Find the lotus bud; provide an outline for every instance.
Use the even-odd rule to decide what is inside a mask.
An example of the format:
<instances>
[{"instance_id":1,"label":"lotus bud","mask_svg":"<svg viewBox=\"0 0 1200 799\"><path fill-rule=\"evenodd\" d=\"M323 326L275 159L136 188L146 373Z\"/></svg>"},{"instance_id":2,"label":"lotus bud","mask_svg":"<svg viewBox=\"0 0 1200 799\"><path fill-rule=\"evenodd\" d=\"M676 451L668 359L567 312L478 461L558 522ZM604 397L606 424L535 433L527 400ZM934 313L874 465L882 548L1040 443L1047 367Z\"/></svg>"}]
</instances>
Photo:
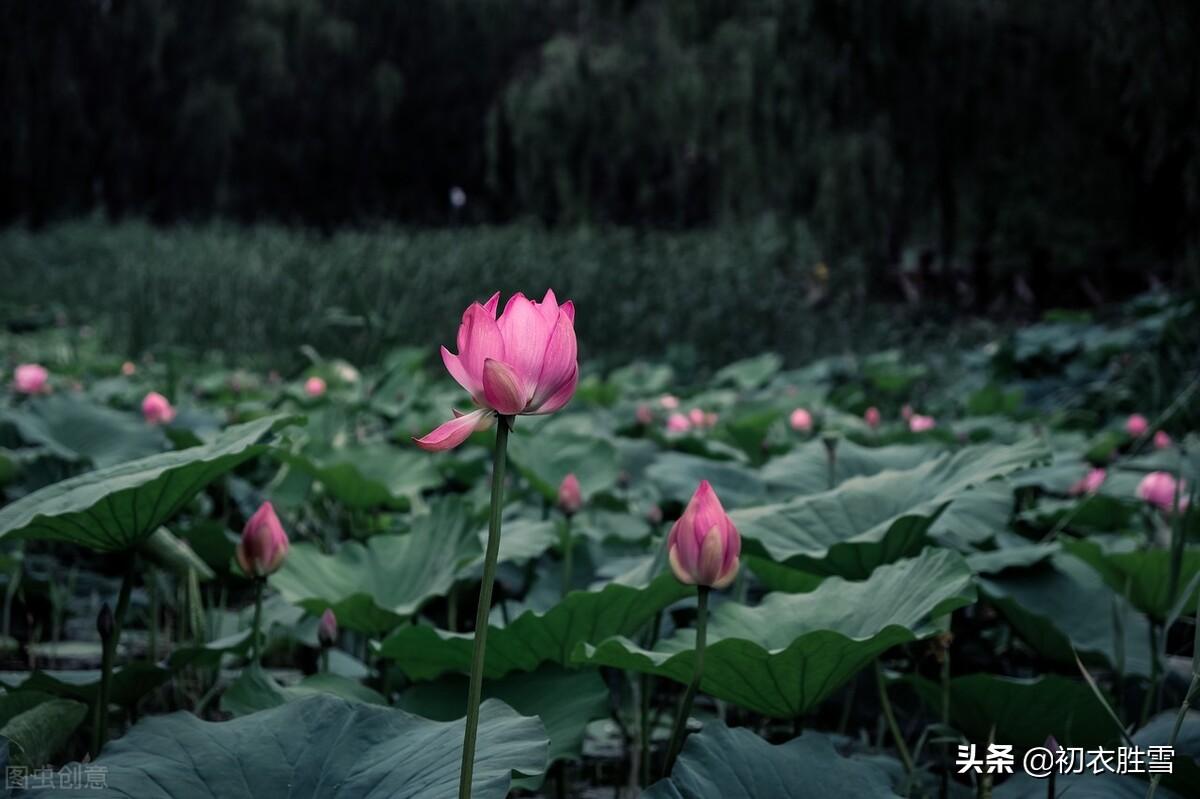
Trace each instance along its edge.
<instances>
[{"instance_id":1,"label":"lotus bud","mask_svg":"<svg viewBox=\"0 0 1200 799\"><path fill-rule=\"evenodd\" d=\"M703 423L706 428L711 428L716 426L719 418L718 414L714 412L706 412L703 419Z\"/></svg>"},{"instance_id":2,"label":"lotus bud","mask_svg":"<svg viewBox=\"0 0 1200 799\"><path fill-rule=\"evenodd\" d=\"M1171 512L1175 506L1177 489L1176 478L1171 474L1164 471L1156 471L1148 474L1142 479L1136 490L1137 497L1165 512ZM1179 506L1181 510L1186 509L1188 502L1186 495L1186 485L1181 482L1178 486Z\"/></svg>"},{"instance_id":3,"label":"lotus bud","mask_svg":"<svg viewBox=\"0 0 1200 799\"><path fill-rule=\"evenodd\" d=\"M167 398L158 392L150 392L144 398L141 405L142 414L146 422L152 425L169 424L175 417L176 411Z\"/></svg>"},{"instance_id":4,"label":"lotus bud","mask_svg":"<svg viewBox=\"0 0 1200 799\"><path fill-rule=\"evenodd\" d=\"M931 430L936 427L936 422L933 417L914 413L908 419L910 431L914 433L919 433Z\"/></svg>"},{"instance_id":5,"label":"lotus bud","mask_svg":"<svg viewBox=\"0 0 1200 799\"><path fill-rule=\"evenodd\" d=\"M657 525L661 523L663 519L663 514L661 509L656 503L649 506L646 512L646 518L649 523L653 525Z\"/></svg>"},{"instance_id":6,"label":"lotus bud","mask_svg":"<svg viewBox=\"0 0 1200 799\"><path fill-rule=\"evenodd\" d=\"M35 394L44 393L49 390L48 384L49 372L39 364L22 364L17 366L14 372L14 388L18 393L27 394Z\"/></svg>"},{"instance_id":7,"label":"lotus bud","mask_svg":"<svg viewBox=\"0 0 1200 799\"><path fill-rule=\"evenodd\" d=\"M236 550L236 558L243 572L249 577L263 578L279 570L289 550L289 540L270 502L264 502L247 522Z\"/></svg>"},{"instance_id":8,"label":"lotus bud","mask_svg":"<svg viewBox=\"0 0 1200 799\"><path fill-rule=\"evenodd\" d=\"M700 484L681 517L674 524L668 537L668 554L672 572L683 584L725 588L732 582L738 570L741 540L738 531L724 510L715 492L708 481L704 480Z\"/></svg>"},{"instance_id":9,"label":"lotus bud","mask_svg":"<svg viewBox=\"0 0 1200 799\"><path fill-rule=\"evenodd\" d=\"M1153 437L1153 444L1155 448L1160 450L1169 448L1172 444L1172 440L1169 434L1162 430L1158 430Z\"/></svg>"},{"instance_id":10,"label":"lotus bud","mask_svg":"<svg viewBox=\"0 0 1200 799\"><path fill-rule=\"evenodd\" d=\"M307 396L314 398L320 397L326 392L326 384L324 380L317 376L312 376L307 379L304 385L304 389Z\"/></svg>"},{"instance_id":11,"label":"lotus bud","mask_svg":"<svg viewBox=\"0 0 1200 799\"><path fill-rule=\"evenodd\" d=\"M901 416L903 420L907 422L911 419L914 414L914 411L911 405L907 403L902 406L901 412Z\"/></svg>"},{"instance_id":12,"label":"lotus bud","mask_svg":"<svg viewBox=\"0 0 1200 799\"><path fill-rule=\"evenodd\" d=\"M871 405L864 413L864 421L870 428L874 429L878 428L881 422L881 414L877 407Z\"/></svg>"},{"instance_id":13,"label":"lotus bud","mask_svg":"<svg viewBox=\"0 0 1200 799\"><path fill-rule=\"evenodd\" d=\"M338 625L335 613L332 608L326 608L322 614L318 623L317 634L318 640L322 648L329 648L335 645L338 635Z\"/></svg>"},{"instance_id":14,"label":"lotus bud","mask_svg":"<svg viewBox=\"0 0 1200 799\"><path fill-rule=\"evenodd\" d=\"M789 423L791 428L795 431L803 433L807 433L811 431L813 426L813 421L811 413L807 410L803 408L797 408L789 415Z\"/></svg>"},{"instance_id":15,"label":"lotus bud","mask_svg":"<svg viewBox=\"0 0 1200 799\"><path fill-rule=\"evenodd\" d=\"M691 423L687 416L681 413L676 412L671 414L668 418L666 428L668 432L675 433L681 433L686 432L691 429Z\"/></svg>"},{"instance_id":16,"label":"lotus bud","mask_svg":"<svg viewBox=\"0 0 1200 799\"><path fill-rule=\"evenodd\" d=\"M1093 468L1088 471L1087 474L1069 488L1069 494L1076 496L1096 493L1104 482L1106 478L1106 470L1102 468Z\"/></svg>"},{"instance_id":17,"label":"lotus bud","mask_svg":"<svg viewBox=\"0 0 1200 799\"><path fill-rule=\"evenodd\" d=\"M121 367L121 374L127 377L133 376L136 372L136 365L131 361L125 361Z\"/></svg>"},{"instance_id":18,"label":"lotus bud","mask_svg":"<svg viewBox=\"0 0 1200 799\"><path fill-rule=\"evenodd\" d=\"M662 408L668 410L675 410L679 408L680 400L675 396L668 394L664 394L659 399L659 403Z\"/></svg>"},{"instance_id":19,"label":"lotus bud","mask_svg":"<svg viewBox=\"0 0 1200 799\"><path fill-rule=\"evenodd\" d=\"M1136 438L1141 436L1146 433L1149 427L1149 423L1143 415L1135 413L1129 416L1125 424L1125 430L1130 437Z\"/></svg>"},{"instance_id":20,"label":"lotus bud","mask_svg":"<svg viewBox=\"0 0 1200 799\"><path fill-rule=\"evenodd\" d=\"M705 415L704 411L698 408L693 408L688 413L688 418L693 427L703 427L705 423Z\"/></svg>"},{"instance_id":21,"label":"lotus bud","mask_svg":"<svg viewBox=\"0 0 1200 799\"><path fill-rule=\"evenodd\" d=\"M652 423L654 418L653 410L647 404L640 404L636 411L636 419L639 424L648 425Z\"/></svg>"},{"instance_id":22,"label":"lotus bud","mask_svg":"<svg viewBox=\"0 0 1200 799\"><path fill-rule=\"evenodd\" d=\"M580 483L574 473L569 473L562 481L558 490L557 502L560 509L566 516L572 516L582 508L583 502Z\"/></svg>"}]
</instances>

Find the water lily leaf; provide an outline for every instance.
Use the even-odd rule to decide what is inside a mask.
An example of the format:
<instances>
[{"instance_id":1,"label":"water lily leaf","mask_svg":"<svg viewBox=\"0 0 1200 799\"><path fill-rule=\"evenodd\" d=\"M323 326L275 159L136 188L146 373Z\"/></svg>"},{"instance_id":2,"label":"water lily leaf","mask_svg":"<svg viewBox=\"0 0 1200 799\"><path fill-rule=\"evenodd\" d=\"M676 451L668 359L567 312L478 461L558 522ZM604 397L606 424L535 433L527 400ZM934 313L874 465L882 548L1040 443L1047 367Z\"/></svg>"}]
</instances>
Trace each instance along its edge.
<instances>
[{"instance_id":1,"label":"water lily leaf","mask_svg":"<svg viewBox=\"0 0 1200 799\"><path fill-rule=\"evenodd\" d=\"M87 706L80 702L59 698L37 691L16 691L0 695L0 736L17 748L11 759L16 764L35 769L39 768L64 746L87 714Z\"/></svg>"},{"instance_id":2,"label":"water lily leaf","mask_svg":"<svg viewBox=\"0 0 1200 799\"><path fill-rule=\"evenodd\" d=\"M22 439L31 444L44 447L56 456L69 461L87 461L99 469L160 452L166 448L167 441L161 429L147 424L140 416L111 409L68 394L60 394L33 400L19 409L8 409L0 413L0 419L13 425Z\"/></svg>"},{"instance_id":3,"label":"water lily leaf","mask_svg":"<svg viewBox=\"0 0 1200 799\"><path fill-rule=\"evenodd\" d=\"M929 445L893 445L877 447L864 446L848 439L839 439L835 452L832 487L830 483L828 450L822 441L814 439L802 444L786 454L769 460L761 469L761 475L773 495L785 499L821 493L839 485L852 478L874 475L887 470L909 470L937 458L942 449Z\"/></svg>"},{"instance_id":4,"label":"water lily leaf","mask_svg":"<svg viewBox=\"0 0 1200 799\"><path fill-rule=\"evenodd\" d=\"M65 541L103 551L127 550L138 544L168 520L210 482L267 449L259 441L270 432L294 421L294 417L275 415L229 428L209 443L184 450L160 454L99 469L50 485L0 509L0 537L19 535L24 537Z\"/></svg>"},{"instance_id":5,"label":"water lily leaf","mask_svg":"<svg viewBox=\"0 0 1200 799\"><path fill-rule=\"evenodd\" d=\"M800 737L779 745L772 745L746 728L731 729L717 721L707 723L702 731L689 736L669 778L652 785L643 795L644 799L726 799L730 797L788 797L792 799L825 799L829 797L899 797L892 790L887 772L875 763L840 756L829 738L816 732L806 732Z\"/></svg>"},{"instance_id":6,"label":"water lily leaf","mask_svg":"<svg viewBox=\"0 0 1200 799\"><path fill-rule=\"evenodd\" d=\"M853 582L831 577L809 594L772 593L756 608L726 601L711 613L701 691L771 717L791 718L810 710L888 648L935 633L930 620L976 600L970 569L960 555L948 550L927 549L921 556L880 567L867 581ZM686 629L659 643L655 650L647 650L620 636L595 645L580 644L573 660L663 676L685 684L691 680L694 666L695 630Z\"/></svg>"},{"instance_id":7,"label":"water lily leaf","mask_svg":"<svg viewBox=\"0 0 1200 799\"><path fill-rule=\"evenodd\" d=\"M431 598L446 594L466 562L478 553L477 524L465 503L454 498L434 503L429 514L415 518L407 534L378 534L362 542L344 541L334 555L324 555L316 545L301 542L293 546L281 570L270 577L270 584L287 600L317 616L332 606L341 626L373 635L391 630Z\"/></svg>"},{"instance_id":8,"label":"water lily leaf","mask_svg":"<svg viewBox=\"0 0 1200 799\"><path fill-rule=\"evenodd\" d=\"M552 502L556 500L559 486L568 473L575 473L585 498L610 490L616 485L619 473L619 454L617 448L608 438L560 430L525 433L519 429L509 438L508 453L514 467L546 500Z\"/></svg>"},{"instance_id":9,"label":"water lily leaf","mask_svg":"<svg viewBox=\"0 0 1200 799\"><path fill-rule=\"evenodd\" d=\"M568 666L577 644L601 640L613 635L632 635L664 608L692 592L668 574L661 574L644 588L613 581L599 590L573 592L546 612L526 611L501 628L493 625L488 632L485 677L496 680L512 671L531 671L546 661ZM429 680L447 672L470 673L473 634L452 633L427 626L404 626L384 640L379 649L380 654L395 661L400 669L413 680Z\"/></svg>"},{"instance_id":10,"label":"water lily leaf","mask_svg":"<svg viewBox=\"0 0 1200 799\"><path fill-rule=\"evenodd\" d=\"M190 799L197 796L216 796L225 799L349 799L353 797L445 799L458 796L459 765L462 755L463 721L434 722L400 711L318 694L226 722L207 722L185 712L147 718L133 727L125 736L107 745L95 763L106 769L106 787L98 789L63 788L39 791L37 795L65 799L73 797L138 797L142 799ZM508 794L512 774L535 775L544 772L548 740L538 719L523 717L496 699L482 704L472 794L481 799L501 799Z\"/></svg>"}]
</instances>

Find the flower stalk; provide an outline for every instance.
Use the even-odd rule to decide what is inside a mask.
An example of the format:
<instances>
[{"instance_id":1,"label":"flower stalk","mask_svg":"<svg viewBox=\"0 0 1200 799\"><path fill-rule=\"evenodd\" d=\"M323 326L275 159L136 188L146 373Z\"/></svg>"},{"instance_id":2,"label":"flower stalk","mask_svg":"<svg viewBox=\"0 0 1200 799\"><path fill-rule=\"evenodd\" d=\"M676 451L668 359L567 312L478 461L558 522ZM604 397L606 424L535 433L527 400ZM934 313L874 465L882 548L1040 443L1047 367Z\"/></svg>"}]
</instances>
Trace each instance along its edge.
<instances>
[{"instance_id":1,"label":"flower stalk","mask_svg":"<svg viewBox=\"0 0 1200 799\"><path fill-rule=\"evenodd\" d=\"M708 609L709 586L697 585L698 597L696 631L695 661L692 679L682 699L672 732L665 762L663 776L670 776L674 763L682 747L687 725L694 699L702 678L706 640Z\"/></svg>"},{"instance_id":2,"label":"flower stalk","mask_svg":"<svg viewBox=\"0 0 1200 799\"><path fill-rule=\"evenodd\" d=\"M134 560L131 555L121 584L115 613L108 613L107 604L102 609L98 622L98 628L102 641L102 654L101 681L94 711L92 745L92 758L96 758L107 740L108 726L108 712L111 696L112 673L117 649L130 600L134 575Z\"/></svg>"}]
</instances>

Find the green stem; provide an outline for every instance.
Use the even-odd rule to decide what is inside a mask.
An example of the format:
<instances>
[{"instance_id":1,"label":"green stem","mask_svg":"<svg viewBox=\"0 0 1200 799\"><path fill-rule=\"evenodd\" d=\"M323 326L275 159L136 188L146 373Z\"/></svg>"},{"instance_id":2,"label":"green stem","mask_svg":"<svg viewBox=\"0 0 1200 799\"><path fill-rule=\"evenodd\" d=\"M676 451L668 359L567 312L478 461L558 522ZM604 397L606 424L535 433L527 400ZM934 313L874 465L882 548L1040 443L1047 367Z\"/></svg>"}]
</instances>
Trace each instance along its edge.
<instances>
[{"instance_id":1,"label":"green stem","mask_svg":"<svg viewBox=\"0 0 1200 799\"><path fill-rule=\"evenodd\" d=\"M1152 660L1151 665L1151 672L1146 694L1144 698L1140 716L1139 727L1144 727L1148 720L1159 689L1160 678L1159 673L1158 642L1158 624L1151 618L1149 625L1149 636L1150 652Z\"/></svg>"},{"instance_id":2,"label":"green stem","mask_svg":"<svg viewBox=\"0 0 1200 799\"><path fill-rule=\"evenodd\" d=\"M913 763L906 743L897 723L888 695L882 666L879 660L876 660L874 665L879 698L886 721L894 740L897 749L908 775L913 773Z\"/></svg>"},{"instance_id":3,"label":"green stem","mask_svg":"<svg viewBox=\"0 0 1200 799\"><path fill-rule=\"evenodd\" d=\"M112 671L125 617L128 609L135 571L133 555L129 555L129 561L121 584L111 633L103 643L101 682L95 712L93 736L94 749L93 758L97 756L107 740L107 717L111 696Z\"/></svg>"},{"instance_id":4,"label":"green stem","mask_svg":"<svg viewBox=\"0 0 1200 799\"><path fill-rule=\"evenodd\" d=\"M159 593L157 576L152 569L146 574L150 596L148 642L148 647L151 663L156 662L158 646L157 644L159 612Z\"/></svg>"},{"instance_id":5,"label":"green stem","mask_svg":"<svg viewBox=\"0 0 1200 799\"><path fill-rule=\"evenodd\" d=\"M501 516L503 501L507 441L512 417L500 416L498 420L493 461L489 528L482 579L479 593L474 634L474 641L459 787L459 799L470 799L472 792L473 769L478 726L489 614L501 535Z\"/></svg>"},{"instance_id":6,"label":"green stem","mask_svg":"<svg viewBox=\"0 0 1200 799\"><path fill-rule=\"evenodd\" d=\"M265 580L258 577L255 581L255 600L254 613L252 625L252 641L253 663L256 665L261 665L263 643L260 635L262 611L262 602L263 588Z\"/></svg>"},{"instance_id":7,"label":"green stem","mask_svg":"<svg viewBox=\"0 0 1200 799\"><path fill-rule=\"evenodd\" d=\"M650 779L651 762L653 750L652 743L651 702L654 683L653 678L649 673L643 672L640 676L640 707L641 787L645 788L649 785ZM662 611L655 614L646 644L646 649L653 649L659 637L662 618Z\"/></svg>"},{"instance_id":8,"label":"green stem","mask_svg":"<svg viewBox=\"0 0 1200 799\"><path fill-rule=\"evenodd\" d=\"M571 523L571 518L568 514L565 519L561 540L562 556L562 596L566 597L570 590L572 574L572 551L573 547Z\"/></svg>"},{"instance_id":9,"label":"green stem","mask_svg":"<svg viewBox=\"0 0 1200 799\"><path fill-rule=\"evenodd\" d=\"M1170 749L1174 748L1180 730L1190 708L1191 703L1200 690L1200 674L1195 674L1192 679L1187 693L1177 715L1173 729L1167 745ZM1163 773L1155 773L1152 778L1147 794L1147 799L1153 799L1159 782Z\"/></svg>"},{"instance_id":10,"label":"green stem","mask_svg":"<svg viewBox=\"0 0 1200 799\"><path fill-rule=\"evenodd\" d=\"M321 673L329 673L329 647L322 647L320 658L320 669Z\"/></svg>"},{"instance_id":11,"label":"green stem","mask_svg":"<svg viewBox=\"0 0 1200 799\"><path fill-rule=\"evenodd\" d=\"M683 697L675 722L667 751L663 774L664 778L670 775L675 761L682 747L688 720L696 693L702 678L706 638L709 586L697 586L698 596L696 631L695 665L692 679Z\"/></svg>"}]
</instances>

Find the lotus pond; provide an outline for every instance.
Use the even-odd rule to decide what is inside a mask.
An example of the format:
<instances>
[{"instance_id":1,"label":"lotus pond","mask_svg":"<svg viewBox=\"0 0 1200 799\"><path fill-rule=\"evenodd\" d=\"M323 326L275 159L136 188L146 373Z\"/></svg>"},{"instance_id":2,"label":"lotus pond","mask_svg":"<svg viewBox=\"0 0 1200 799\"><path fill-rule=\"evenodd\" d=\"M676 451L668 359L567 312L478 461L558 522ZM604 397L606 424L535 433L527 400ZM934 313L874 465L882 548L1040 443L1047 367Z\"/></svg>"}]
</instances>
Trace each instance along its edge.
<instances>
[{"instance_id":1,"label":"lotus pond","mask_svg":"<svg viewBox=\"0 0 1200 799\"><path fill-rule=\"evenodd\" d=\"M1200 655L1192 656L1200 581L1200 518L1193 510L1200 473L1193 302L1154 294L1097 319L1062 315L993 336L981 347L844 356L788 366L770 352L697 377L651 361L591 372L568 305L509 306L490 339L495 306L473 306L444 365L426 348L397 348L375 363L353 364L306 350L302 367L236 366L174 353L131 357L111 352L93 331L67 325L0 335L6 357L0 404L0 575L3 581L0 728L11 795L46 797L696 797L1200 797L1200 715L1187 709L1200 689ZM1026 753L1040 746L1052 753L1110 751L1113 759L1041 779L1022 767ZM1115 751L1165 746L1170 772L1117 766ZM537 363L521 361L527 340L540 340ZM451 344L458 319L445 319L443 340Z\"/></svg>"}]
</instances>

